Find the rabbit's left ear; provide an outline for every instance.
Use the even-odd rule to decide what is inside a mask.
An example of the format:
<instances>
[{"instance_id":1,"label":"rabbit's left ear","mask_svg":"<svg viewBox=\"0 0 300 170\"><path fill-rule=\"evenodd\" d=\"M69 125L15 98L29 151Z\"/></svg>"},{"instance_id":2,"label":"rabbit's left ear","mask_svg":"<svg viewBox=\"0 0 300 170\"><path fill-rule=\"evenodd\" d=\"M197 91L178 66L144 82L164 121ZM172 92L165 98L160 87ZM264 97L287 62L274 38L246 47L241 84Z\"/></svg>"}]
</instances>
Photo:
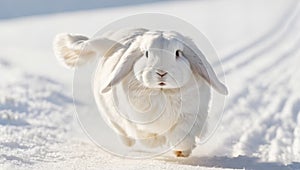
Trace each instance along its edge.
<instances>
[{"instance_id":1,"label":"rabbit's left ear","mask_svg":"<svg viewBox=\"0 0 300 170\"><path fill-rule=\"evenodd\" d=\"M58 34L55 38L53 43L53 47L55 54L59 61L61 61L65 66L69 68L73 68L76 66L81 65L85 63L92 58L98 55L104 56L104 55L112 52L118 49L119 48L123 48L123 45L115 41L103 37L91 39L82 35L66 34L62 33L64 34Z\"/></svg>"},{"instance_id":2,"label":"rabbit's left ear","mask_svg":"<svg viewBox=\"0 0 300 170\"><path fill-rule=\"evenodd\" d=\"M140 49L138 43L133 43L124 53L115 67L108 77L108 80L104 82L104 84L101 88L101 93L104 93L109 91L113 85L114 85L121 81L125 76L129 74L129 73L133 68L133 66L136 60L143 55L143 54Z\"/></svg>"},{"instance_id":3,"label":"rabbit's left ear","mask_svg":"<svg viewBox=\"0 0 300 170\"><path fill-rule=\"evenodd\" d=\"M196 72L208 83L212 86L215 90L224 95L227 95L228 93L227 87L219 80L212 67L206 59L204 55L196 46L193 42L189 42L188 45L191 47L185 47L183 52L189 61L191 65L191 69Z\"/></svg>"}]
</instances>

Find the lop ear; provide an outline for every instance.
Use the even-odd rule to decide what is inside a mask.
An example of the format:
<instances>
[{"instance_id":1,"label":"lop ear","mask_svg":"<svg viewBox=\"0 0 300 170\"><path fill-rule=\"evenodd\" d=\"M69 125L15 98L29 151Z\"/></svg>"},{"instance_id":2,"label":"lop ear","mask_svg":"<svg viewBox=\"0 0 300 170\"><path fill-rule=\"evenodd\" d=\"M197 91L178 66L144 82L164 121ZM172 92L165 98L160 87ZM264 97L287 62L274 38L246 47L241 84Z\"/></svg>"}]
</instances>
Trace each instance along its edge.
<instances>
[{"instance_id":1,"label":"lop ear","mask_svg":"<svg viewBox=\"0 0 300 170\"><path fill-rule=\"evenodd\" d=\"M122 46L123 45L115 41L107 39L108 38L96 38L91 40L87 37L80 35L62 34L58 34L55 38L53 44L53 46L54 52L59 61L61 61L65 66L69 68L73 68L78 65L81 65L85 63L92 58L98 55L105 55L105 54L113 52L116 48L121 48Z\"/></svg>"},{"instance_id":2,"label":"lop ear","mask_svg":"<svg viewBox=\"0 0 300 170\"><path fill-rule=\"evenodd\" d=\"M188 43L187 43L189 47L185 46L183 53L187 58L189 61L191 65L191 69L195 72L196 72L208 83L212 86L215 90L224 95L227 95L228 93L227 87L219 80L212 67L206 59L204 55L196 46L191 40L188 40Z\"/></svg>"},{"instance_id":3,"label":"lop ear","mask_svg":"<svg viewBox=\"0 0 300 170\"><path fill-rule=\"evenodd\" d=\"M107 81L104 83L100 90L101 93L105 93L109 91L112 88L110 87L120 82L125 76L129 74L130 70L131 71L136 60L143 55L143 54L140 49L138 43L133 43L124 53L123 55L118 62L113 70L110 74Z\"/></svg>"}]
</instances>

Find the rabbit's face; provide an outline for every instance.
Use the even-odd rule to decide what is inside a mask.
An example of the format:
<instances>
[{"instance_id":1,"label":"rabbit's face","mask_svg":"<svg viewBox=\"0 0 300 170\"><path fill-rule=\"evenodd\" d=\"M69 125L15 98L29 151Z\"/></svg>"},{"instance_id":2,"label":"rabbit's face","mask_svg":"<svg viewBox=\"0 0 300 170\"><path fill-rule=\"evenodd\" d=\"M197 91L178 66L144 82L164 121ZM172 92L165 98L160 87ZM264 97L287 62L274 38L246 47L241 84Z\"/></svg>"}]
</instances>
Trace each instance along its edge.
<instances>
[{"instance_id":1,"label":"rabbit's face","mask_svg":"<svg viewBox=\"0 0 300 170\"><path fill-rule=\"evenodd\" d=\"M189 61L185 57L182 52L184 47L181 42L174 38L164 38L162 34L154 36L152 35L148 37L144 37L140 47L144 54L141 58L138 59L134 65L134 73L136 78L145 86L149 88L159 88L164 89L175 88L179 88L185 85L191 77L192 73Z\"/></svg>"}]
</instances>

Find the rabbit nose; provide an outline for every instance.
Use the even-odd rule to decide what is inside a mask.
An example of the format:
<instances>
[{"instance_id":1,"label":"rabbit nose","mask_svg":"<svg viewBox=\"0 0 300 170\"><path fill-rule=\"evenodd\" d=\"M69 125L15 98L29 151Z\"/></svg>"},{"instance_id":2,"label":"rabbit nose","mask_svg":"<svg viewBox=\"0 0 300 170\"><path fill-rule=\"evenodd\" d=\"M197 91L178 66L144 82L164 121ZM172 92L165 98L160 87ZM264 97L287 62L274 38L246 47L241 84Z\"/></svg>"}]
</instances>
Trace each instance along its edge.
<instances>
[{"instance_id":1,"label":"rabbit nose","mask_svg":"<svg viewBox=\"0 0 300 170\"><path fill-rule=\"evenodd\" d=\"M156 73L158 75L162 78L163 77L168 73L162 70L157 70Z\"/></svg>"}]
</instances>

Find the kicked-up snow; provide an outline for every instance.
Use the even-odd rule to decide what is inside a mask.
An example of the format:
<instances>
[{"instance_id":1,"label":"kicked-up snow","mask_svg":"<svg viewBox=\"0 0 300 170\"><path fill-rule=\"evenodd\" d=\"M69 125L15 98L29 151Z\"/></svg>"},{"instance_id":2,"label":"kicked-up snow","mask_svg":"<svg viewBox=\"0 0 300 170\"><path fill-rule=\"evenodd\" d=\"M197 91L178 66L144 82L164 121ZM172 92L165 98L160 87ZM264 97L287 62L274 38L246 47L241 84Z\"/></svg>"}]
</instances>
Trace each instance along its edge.
<instances>
[{"instance_id":1,"label":"kicked-up snow","mask_svg":"<svg viewBox=\"0 0 300 170\"><path fill-rule=\"evenodd\" d=\"M1 21L0 26L1 47L0 52L0 169L273 169L300 169L300 66L300 11L299 0L270 0L262 1L216 0L208 1L174 2L97 10ZM72 72L65 70L57 63L52 50L52 39L55 34L62 32L78 33L91 35L103 25L124 15L129 15L138 12L145 12L146 8L150 12L162 12L177 16L193 24L209 38L218 52L226 78L226 82L230 94L226 100L223 117L219 127L209 141L199 146L189 158L176 159L168 155L145 160L135 160L116 157L104 152L87 138L80 128L75 116L72 95ZM182 9L175 12L173 8ZM195 16L193 10L200 15Z\"/></svg>"}]
</instances>

